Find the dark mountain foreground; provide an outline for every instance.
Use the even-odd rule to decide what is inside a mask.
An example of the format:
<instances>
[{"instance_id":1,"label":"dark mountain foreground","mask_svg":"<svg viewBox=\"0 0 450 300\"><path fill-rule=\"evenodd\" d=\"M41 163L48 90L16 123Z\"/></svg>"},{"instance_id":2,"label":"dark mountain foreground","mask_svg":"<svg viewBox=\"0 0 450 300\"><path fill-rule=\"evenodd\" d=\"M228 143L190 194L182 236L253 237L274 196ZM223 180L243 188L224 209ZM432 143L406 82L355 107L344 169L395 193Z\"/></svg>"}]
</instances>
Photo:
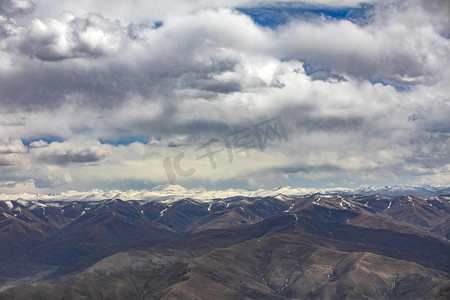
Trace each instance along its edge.
<instances>
[{"instance_id":1,"label":"dark mountain foreground","mask_svg":"<svg viewBox=\"0 0 450 300\"><path fill-rule=\"evenodd\" d=\"M237 197L207 201L187 199L175 201L123 201L119 200L62 202L26 201L0 201L0 299L450 299L450 196L328 196L318 194L310 196L290 197L279 195L275 197L255 198Z\"/></svg>"}]
</instances>

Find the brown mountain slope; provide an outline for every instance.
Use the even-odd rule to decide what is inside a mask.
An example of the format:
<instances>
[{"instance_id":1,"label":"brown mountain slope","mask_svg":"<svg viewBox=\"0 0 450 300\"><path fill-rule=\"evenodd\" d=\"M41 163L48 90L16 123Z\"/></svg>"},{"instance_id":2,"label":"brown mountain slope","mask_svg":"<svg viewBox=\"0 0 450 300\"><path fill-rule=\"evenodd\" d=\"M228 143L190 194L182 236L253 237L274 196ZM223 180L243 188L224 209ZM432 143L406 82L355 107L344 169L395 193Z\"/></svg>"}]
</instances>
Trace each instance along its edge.
<instances>
[{"instance_id":1,"label":"brown mountain slope","mask_svg":"<svg viewBox=\"0 0 450 300\"><path fill-rule=\"evenodd\" d=\"M448 243L429 237L378 229L364 228L345 224L345 220L350 216L346 212L343 219L339 212L331 212L323 215L319 207L319 212L307 211L301 213L283 214L252 225L245 225L230 229L207 231L182 237L165 244L151 248L146 252L130 253L127 258L129 267L106 272L100 276L90 277L101 272L86 272L79 278L56 284L41 284L36 287L24 285L10 289L0 295L0 299L103 299L210 299L379 299L444 298L449 297L450 282L448 272L450 247ZM105 260L110 264L124 265L123 255L116 255ZM158 257L160 264L152 264ZM344 220L344 224L339 224L340 219Z\"/></svg>"},{"instance_id":2,"label":"brown mountain slope","mask_svg":"<svg viewBox=\"0 0 450 300\"><path fill-rule=\"evenodd\" d=\"M415 294L420 298L436 298L448 296L448 280L450 269L450 245L448 241L449 200L448 196L419 197L405 196L393 197L379 196L335 196L315 194L310 196L292 197L281 196L260 198L237 197L206 202L188 199L170 202L110 200L87 202L0 201L0 290L25 282L38 285L21 285L0 293L0 299L76 299L85 297L90 299L111 298L193 298L199 297L233 299L244 297L256 299L331 298L372 298L376 299L407 298Z\"/></svg>"}]
</instances>

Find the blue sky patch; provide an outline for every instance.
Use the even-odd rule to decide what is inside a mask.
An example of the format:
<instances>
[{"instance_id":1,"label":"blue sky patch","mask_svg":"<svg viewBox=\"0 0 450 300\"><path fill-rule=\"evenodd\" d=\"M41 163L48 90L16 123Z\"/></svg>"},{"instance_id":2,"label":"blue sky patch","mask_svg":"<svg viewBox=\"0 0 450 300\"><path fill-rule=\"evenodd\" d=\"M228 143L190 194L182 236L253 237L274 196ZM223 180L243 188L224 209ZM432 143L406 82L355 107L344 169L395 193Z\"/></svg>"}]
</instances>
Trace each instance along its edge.
<instances>
[{"instance_id":1,"label":"blue sky patch","mask_svg":"<svg viewBox=\"0 0 450 300\"><path fill-rule=\"evenodd\" d=\"M402 92L407 92L412 90L412 86L399 83L391 80L385 79L379 78L381 79L376 79L371 81L372 84L380 83L386 86L388 85L394 87L397 91Z\"/></svg>"},{"instance_id":2,"label":"blue sky patch","mask_svg":"<svg viewBox=\"0 0 450 300\"><path fill-rule=\"evenodd\" d=\"M149 138L145 136L136 135L134 136L122 136L118 138L114 139L102 139L99 141L103 144L107 144L115 146L122 145L129 145L133 143L137 142L145 144L149 141Z\"/></svg>"},{"instance_id":3,"label":"blue sky patch","mask_svg":"<svg viewBox=\"0 0 450 300\"><path fill-rule=\"evenodd\" d=\"M26 146L28 146L33 142L41 140L49 144L50 144L53 142L63 142L64 140L63 138L55 136L41 136L43 137L38 137L30 139L22 139L22 143Z\"/></svg>"},{"instance_id":4,"label":"blue sky patch","mask_svg":"<svg viewBox=\"0 0 450 300\"><path fill-rule=\"evenodd\" d=\"M313 19L323 16L329 19L341 20L346 19L358 24L365 24L370 16L370 12L374 5L363 4L358 7L341 7L337 8L329 7L321 7L302 4L300 7L298 4L295 5L283 3L284 4L246 8L237 8L237 10L251 17L254 22L259 25L264 27L275 28L279 26L284 25L296 19Z\"/></svg>"}]
</instances>

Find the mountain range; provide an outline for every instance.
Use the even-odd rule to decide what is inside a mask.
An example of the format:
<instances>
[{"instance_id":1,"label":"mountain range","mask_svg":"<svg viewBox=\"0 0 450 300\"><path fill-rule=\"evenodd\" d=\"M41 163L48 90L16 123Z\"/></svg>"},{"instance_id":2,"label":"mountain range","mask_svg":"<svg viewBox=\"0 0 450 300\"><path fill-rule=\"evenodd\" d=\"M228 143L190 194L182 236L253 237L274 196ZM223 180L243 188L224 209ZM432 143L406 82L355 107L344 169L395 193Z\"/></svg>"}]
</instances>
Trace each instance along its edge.
<instances>
[{"instance_id":1,"label":"mountain range","mask_svg":"<svg viewBox=\"0 0 450 300\"><path fill-rule=\"evenodd\" d=\"M363 192L352 194L347 191L309 194L301 194L300 190L289 187L251 194L236 194L236 190L213 192L201 188L190 190L175 186L158 186L152 192L156 198L122 199L115 197L100 200L95 197L43 197L39 199L4 199L0 203L0 299L418 299L450 299L450 194L445 190L426 190L426 197L409 194L392 195Z\"/></svg>"},{"instance_id":2,"label":"mountain range","mask_svg":"<svg viewBox=\"0 0 450 300\"><path fill-rule=\"evenodd\" d=\"M70 191L57 194L31 194L27 193L17 194L0 194L0 200L15 200L19 199L26 200L59 201L92 201L108 199L137 200L177 200L185 198L200 200L206 200L244 196L247 197L260 197L275 196L281 194L289 196L298 196L319 193L326 195L362 195L366 196L376 194L391 196L409 195L416 196L422 196L443 195L450 194L450 188L441 186L406 186L400 185L394 186L372 187L348 188L300 188L287 186L270 189L247 190L243 189L209 190L202 187L198 187L189 189L177 184L165 184L159 185L149 190L133 190L123 191L119 190L105 191L97 189L85 192L75 191Z\"/></svg>"}]
</instances>

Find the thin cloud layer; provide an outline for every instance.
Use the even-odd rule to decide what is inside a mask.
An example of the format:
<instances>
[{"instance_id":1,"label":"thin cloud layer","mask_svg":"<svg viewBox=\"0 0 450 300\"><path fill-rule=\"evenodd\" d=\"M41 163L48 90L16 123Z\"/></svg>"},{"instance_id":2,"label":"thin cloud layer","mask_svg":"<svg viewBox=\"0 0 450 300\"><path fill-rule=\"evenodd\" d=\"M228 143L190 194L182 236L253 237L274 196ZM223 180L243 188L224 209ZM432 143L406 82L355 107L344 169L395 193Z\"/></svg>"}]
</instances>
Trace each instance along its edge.
<instances>
[{"instance_id":1,"label":"thin cloud layer","mask_svg":"<svg viewBox=\"0 0 450 300\"><path fill-rule=\"evenodd\" d=\"M450 178L449 139L450 45L446 13L450 7L446 1L347 1L339 6L324 1L312 3L292 1L272 4L245 1L213 2L199 1L191 5L179 1L159 2L136 1L104 8L98 1L2 1L0 12L0 170L0 191L6 193L104 189L143 189L171 180L164 165L167 156L172 164L176 156L183 152L182 169L195 170L190 176L176 176L177 182L188 186L264 188L282 185L309 187L408 184L446 184ZM290 139L269 139L264 151L258 148L254 127L278 116ZM252 141L241 140L233 149L226 148L227 138L237 132L246 132ZM272 26L270 8L279 6L287 16L282 23L274 9L277 26ZM204 156L207 144L213 146L214 157ZM255 20L253 12L263 9L264 19Z\"/></svg>"}]
</instances>

